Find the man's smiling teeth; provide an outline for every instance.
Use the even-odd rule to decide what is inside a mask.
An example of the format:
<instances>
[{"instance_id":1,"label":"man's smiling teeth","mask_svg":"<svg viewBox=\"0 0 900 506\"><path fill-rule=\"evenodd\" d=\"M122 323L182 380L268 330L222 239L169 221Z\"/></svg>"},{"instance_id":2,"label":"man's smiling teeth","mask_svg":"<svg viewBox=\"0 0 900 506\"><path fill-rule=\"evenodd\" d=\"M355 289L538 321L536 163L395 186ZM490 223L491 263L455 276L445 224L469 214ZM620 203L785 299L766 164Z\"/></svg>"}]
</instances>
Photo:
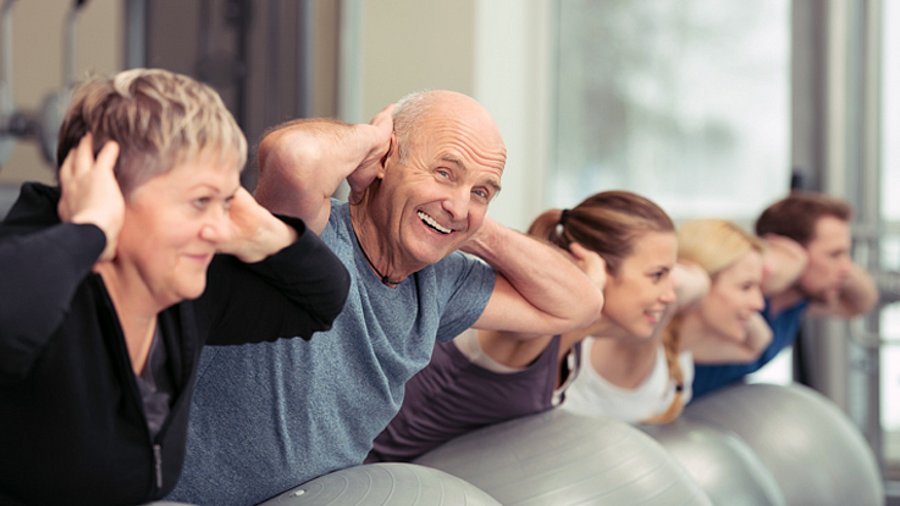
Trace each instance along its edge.
<instances>
[{"instance_id":1,"label":"man's smiling teeth","mask_svg":"<svg viewBox=\"0 0 900 506\"><path fill-rule=\"evenodd\" d=\"M439 224L431 217L422 211L418 211L417 215L422 221L431 227L440 232L444 234L448 234L452 232L452 229L445 228Z\"/></svg>"}]
</instances>

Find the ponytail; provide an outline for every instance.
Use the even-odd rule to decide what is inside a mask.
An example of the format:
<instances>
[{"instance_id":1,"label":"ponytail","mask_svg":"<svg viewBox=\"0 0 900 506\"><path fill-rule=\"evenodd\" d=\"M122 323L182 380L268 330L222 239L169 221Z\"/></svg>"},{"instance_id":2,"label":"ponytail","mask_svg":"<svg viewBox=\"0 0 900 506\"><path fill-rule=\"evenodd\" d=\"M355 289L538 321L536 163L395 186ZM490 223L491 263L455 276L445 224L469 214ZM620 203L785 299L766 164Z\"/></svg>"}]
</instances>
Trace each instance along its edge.
<instances>
[{"instance_id":1,"label":"ponytail","mask_svg":"<svg viewBox=\"0 0 900 506\"><path fill-rule=\"evenodd\" d=\"M672 402L665 411L642 421L642 423L655 425L669 423L677 419L683 411L685 405L684 398L684 374L679 360L681 339L680 330L682 315L676 315L663 330L662 343L670 378L674 384L675 391Z\"/></svg>"}]
</instances>

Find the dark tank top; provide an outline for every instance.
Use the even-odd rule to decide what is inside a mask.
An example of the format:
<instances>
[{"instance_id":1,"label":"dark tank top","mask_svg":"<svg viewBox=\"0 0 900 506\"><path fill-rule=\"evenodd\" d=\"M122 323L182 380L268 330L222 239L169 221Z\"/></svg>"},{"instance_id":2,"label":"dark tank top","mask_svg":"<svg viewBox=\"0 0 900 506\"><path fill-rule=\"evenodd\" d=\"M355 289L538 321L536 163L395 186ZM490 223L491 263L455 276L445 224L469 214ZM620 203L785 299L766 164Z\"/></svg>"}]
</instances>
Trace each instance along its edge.
<instances>
[{"instance_id":1,"label":"dark tank top","mask_svg":"<svg viewBox=\"0 0 900 506\"><path fill-rule=\"evenodd\" d=\"M494 372L472 363L452 342L437 343L429 365L406 383L404 400L399 412L387 427L375 440L366 462L410 461L453 438L481 427L548 410L552 407L554 391L558 372L559 336L555 336L540 356L524 370L508 373Z\"/></svg>"}]
</instances>

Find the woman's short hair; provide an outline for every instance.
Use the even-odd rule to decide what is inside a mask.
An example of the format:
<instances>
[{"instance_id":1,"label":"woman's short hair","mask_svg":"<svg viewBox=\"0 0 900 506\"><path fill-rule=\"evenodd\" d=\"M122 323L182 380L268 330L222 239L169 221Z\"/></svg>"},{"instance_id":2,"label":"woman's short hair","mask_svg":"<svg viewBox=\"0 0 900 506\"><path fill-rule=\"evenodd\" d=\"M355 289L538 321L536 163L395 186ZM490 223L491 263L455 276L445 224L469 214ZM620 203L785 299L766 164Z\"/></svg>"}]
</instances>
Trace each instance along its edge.
<instances>
[{"instance_id":1,"label":"woman's short hair","mask_svg":"<svg viewBox=\"0 0 900 506\"><path fill-rule=\"evenodd\" d=\"M623 260L633 252L636 239L650 232L674 232L675 228L671 219L660 207L645 197L626 191L617 190L598 193L589 197L573 208L567 210L553 209L545 212L535 219L528 231L530 235L548 240L560 247L567 249L572 242L576 242L600 255L605 260L609 273L616 273Z\"/></svg>"},{"instance_id":2,"label":"woman's short hair","mask_svg":"<svg viewBox=\"0 0 900 506\"><path fill-rule=\"evenodd\" d=\"M87 80L76 88L60 130L56 164L60 167L67 155L87 133L92 133L95 155L108 140L116 141L121 148L115 171L121 189L126 195L146 181L198 156L210 156L219 163L230 164L239 169L243 168L247 154L247 140L217 93L210 87L187 76L160 69L138 69L125 70L110 77Z\"/></svg>"}]
</instances>

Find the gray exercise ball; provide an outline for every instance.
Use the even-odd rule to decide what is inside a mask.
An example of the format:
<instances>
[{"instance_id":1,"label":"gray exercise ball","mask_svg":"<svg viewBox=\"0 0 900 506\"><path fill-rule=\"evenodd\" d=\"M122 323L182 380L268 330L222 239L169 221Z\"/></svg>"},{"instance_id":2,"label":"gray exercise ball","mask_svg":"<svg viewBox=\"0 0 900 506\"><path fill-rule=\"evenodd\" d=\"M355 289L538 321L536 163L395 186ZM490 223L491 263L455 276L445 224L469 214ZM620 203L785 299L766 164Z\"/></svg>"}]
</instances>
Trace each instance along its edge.
<instances>
[{"instance_id":1,"label":"gray exercise ball","mask_svg":"<svg viewBox=\"0 0 900 506\"><path fill-rule=\"evenodd\" d=\"M461 479L436 469L405 463L379 463L356 466L338 471L316 478L259 505L260 506L403 506L436 505L499 506L500 504L486 493Z\"/></svg>"},{"instance_id":2,"label":"gray exercise ball","mask_svg":"<svg viewBox=\"0 0 900 506\"><path fill-rule=\"evenodd\" d=\"M735 434L701 422L683 417L667 425L645 426L641 428L657 441L679 462L715 505L728 506L786 506L786 500L776 480L755 453Z\"/></svg>"},{"instance_id":3,"label":"gray exercise ball","mask_svg":"<svg viewBox=\"0 0 900 506\"><path fill-rule=\"evenodd\" d=\"M800 385L738 384L707 395L688 405L686 416L736 433L756 454L778 482L788 504L843 505L884 505L885 495L879 469L871 449L851 421L830 400L809 388Z\"/></svg>"},{"instance_id":4,"label":"gray exercise ball","mask_svg":"<svg viewBox=\"0 0 900 506\"><path fill-rule=\"evenodd\" d=\"M466 480L508 506L625 505L711 505L705 494L659 444L638 429L617 420L582 416L559 410L551 411L488 427L456 438L417 459L417 463L438 468Z\"/></svg>"}]
</instances>

